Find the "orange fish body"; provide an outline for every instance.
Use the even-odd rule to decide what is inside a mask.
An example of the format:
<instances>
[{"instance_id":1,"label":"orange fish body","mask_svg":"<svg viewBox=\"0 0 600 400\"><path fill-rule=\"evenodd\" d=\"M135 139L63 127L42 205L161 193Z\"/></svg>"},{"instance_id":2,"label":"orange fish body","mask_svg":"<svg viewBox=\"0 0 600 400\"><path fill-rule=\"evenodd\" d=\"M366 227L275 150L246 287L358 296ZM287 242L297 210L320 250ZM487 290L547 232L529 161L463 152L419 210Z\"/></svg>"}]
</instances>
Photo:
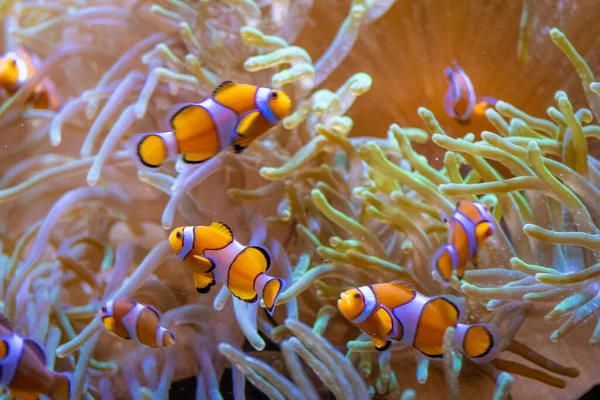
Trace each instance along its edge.
<instances>
[{"instance_id":1,"label":"orange fish body","mask_svg":"<svg viewBox=\"0 0 600 400\"><path fill-rule=\"evenodd\" d=\"M152 307L141 304L129 297L120 297L103 305L100 312L101 319L104 326L107 330L126 340L132 339L150 347L169 347L175 344L175 337L173 333L160 325L160 313Z\"/></svg>"},{"instance_id":2,"label":"orange fish body","mask_svg":"<svg viewBox=\"0 0 600 400\"><path fill-rule=\"evenodd\" d=\"M284 92L264 87L245 84L237 84L227 80L219 85L211 96L198 103L189 103L179 107L170 119L171 131L167 132L136 135L133 141L137 161L147 167L154 168L160 167L166 159L171 158L178 154L183 154L183 161L188 164L194 164L206 161L225 149L231 148L239 154L257 138L276 124L290 112L291 100Z\"/></svg>"},{"instance_id":3,"label":"orange fish body","mask_svg":"<svg viewBox=\"0 0 600 400\"><path fill-rule=\"evenodd\" d=\"M13 332L11 324L5 316L0 313L0 385L8 388L12 395L22 400L31 400L38 399L40 394L46 395L53 400L67 400L70 394L71 386L70 376L64 373L60 373L49 370L46 365L46 357L44 349L34 340L27 338L23 338Z\"/></svg>"},{"instance_id":4,"label":"orange fish body","mask_svg":"<svg viewBox=\"0 0 600 400\"><path fill-rule=\"evenodd\" d=\"M494 328L486 324L467 325L458 323L463 312L456 298L448 296L427 297L417 292L408 284L398 281L388 283L376 284L352 289L342 293L337 305L342 314L361 330L371 336L374 347L380 351L387 349L393 340L412 346L428 357L439 358L443 356L443 338L447 328L454 327L456 331L454 345L475 362L487 362L496 355L499 343Z\"/></svg>"},{"instance_id":5,"label":"orange fish body","mask_svg":"<svg viewBox=\"0 0 600 400\"><path fill-rule=\"evenodd\" d=\"M33 76L39 67L40 63L36 56L21 49L18 49L4 54L0 58L0 85L10 95L14 94L25 82ZM43 78L26 102L34 108L40 109L57 110L61 104L55 87L51 80L47 78Z\"/></svg>"},{"instance_id":6,"label":"orange fish body","mask_svg":"<svg viewBox=\"0 0 600 400\"><path fill-rule=\"evenodd\" d=\"M473 114L478 115L484 115L486 109L496 104L496 99L489 97L476 98L474 87L469 77L454 59L453 64L453 68L447 67L444 72L447 78L448 87L443 102L446 113L450 116L457 119L461 123L467 122Z\"/></svg>"},{"instance_id":7,"label":"orange fish body","mask_svg":"<svg viewBox=\"0 0 600 400\"><path fill-rule=\"evenodd\" d=\"M456 204L456 209L449 221L445 221L448 225L448 243L440 247L431 259L431 266L433 270L438 272L445 287L449 286L454 270L458 279L462 279L468 262L471 261L476 267L478 259L478 251L483 247L485 239L494 234L493 218L485 205L479 202L461 201Z\"/></svg>"},{"instance_id":8,"label":"orange fish body","mask_svg":"<svg viewBox=\"0 0 600 400\"><path fill-rule=\"evenodd\" d=\"M283 280L266 275L271 265L271 258L268 251L260 246L246 246L239 243L235 238L231 229L226 224L215 222L209 226L181 227L177 228L170 234L169 241L173 250L184 263L193 273L196 290L200 293L207 293L216 282L226 285L235 297L249 303L256 302L261 296L269 313L273 312L276 300L283 288Z\"/></svg>"}]
</instances>

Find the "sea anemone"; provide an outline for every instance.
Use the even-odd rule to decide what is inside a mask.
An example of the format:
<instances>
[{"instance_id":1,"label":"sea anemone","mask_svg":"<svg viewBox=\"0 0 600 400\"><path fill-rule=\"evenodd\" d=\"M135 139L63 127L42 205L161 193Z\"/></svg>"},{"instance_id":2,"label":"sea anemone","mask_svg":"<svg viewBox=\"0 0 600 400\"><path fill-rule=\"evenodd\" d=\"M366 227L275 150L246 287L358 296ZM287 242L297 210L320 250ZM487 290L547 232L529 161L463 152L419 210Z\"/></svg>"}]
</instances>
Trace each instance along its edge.
<instances>
[{"instance_id":1,"label":"sea anemone","mask_svg":"<svg viewBox=\"0 0 600 400\"><path fill-rule=\"evenodd\" d=\"M232 396L243 399L247 380L270 398L396 398L408 399L445 390L449 398L479 396L486 389L496 398L566 396L591 383L600 337L600 323L591 334L581 327L596 318L600 305L598 276L600 167L591 139L600 137L600 83L594 83L595 53L581 57L583 49L597 48L593 5L492 2L485 5L468 2L397 2L390 0L354 0L348 4L305 0L139 1L74 1L19 2L0 1L6 50L21 46L44 60L36 74L0 105L3 151L0 166L0 258L2 311L13 322L16 332L44 344L50 369L74 372L73 398L166 398L172 382L196 376L196 398L221 399L220 382L226 368L232 368ZM450 215L459 199L479 200L491 206L497 229L479 256L478 269L469 269L461 282L454 278L448 292L465 298L469 322L489 322L501 328L503 353L489 364L473 364L452 346L454 329L445 332L443 360L429 360L411 347L396 343L381 353L333 307L342 290L367 284L403 280L430 297L445 292L428 265L434 252L447 239L440 212ZM133 134L165 131L165 117L174 104L203 99L223 80L281 87L293 100L293 112L240 155L226 152L194 168L181 169L181 161L167 162L159 172L137 171L127 141ZM171 228L182 225L202 225L225 221L241 243L268 247L273 259L273 273L286 281L273 317L264 312L264 304L239 301L224 287L196 294L191 274L173 253L167 240ZM162 325L176 333L176 346L153 350L104 332L98 314L101 303L126 294L161 311ZM465 126L445 115L441 103L446 88L442 69L457 58L479 92L501 100ZM58 112L28 108L27 99L43 77L53 80L64 103ZM552 333L539 322L543 314L549 323L565 318ZM578 379L580 385L570 385L555 375ZM589 338L589 345L581 343L582 330Z\"/></svg>"}]
</instances>

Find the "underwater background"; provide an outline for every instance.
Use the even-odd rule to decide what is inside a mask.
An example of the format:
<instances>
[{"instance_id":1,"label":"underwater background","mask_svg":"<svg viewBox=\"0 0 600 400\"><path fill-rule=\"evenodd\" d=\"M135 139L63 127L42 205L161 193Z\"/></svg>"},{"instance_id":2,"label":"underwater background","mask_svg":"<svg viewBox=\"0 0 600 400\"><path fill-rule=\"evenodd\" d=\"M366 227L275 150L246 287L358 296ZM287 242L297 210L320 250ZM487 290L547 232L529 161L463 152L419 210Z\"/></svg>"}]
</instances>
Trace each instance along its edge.
<instances>
[{"instance_id":1,"label":"underwater background","mask_svg":"<svg viewBox=\"0 0 600 400\"><path fill-rule=\"evenodd\" d=\"M0 307L15 334L32 339L44 348L46 369L70 374L69 399L168 399L171 384L195 376L194 387L172 398L258 399L258 390L271 399L410 399L414 398L577 399L597 383L600 335L600 228L600 82L600 8L596 0L351 0L120 0L0 1L3 53L21 51L35 58L27 76L0 75L0 275ZM281 89L292 101L288 115L239 153L225 150L204 163L184 167L181 157L168 159L160 169L140 166L130 142L135 135L169 131L169 111L182 102L202 102L224 81ZM394 341L385 351L376 351L368 335L341 314L337 301L345 290L399 280L426 296L453 295L465 304L464 324L488 324L498 330L495 359L481 364L455 346L453 327L443 332L443 357L429 358L412 345ZM175 227L208 225L225 222L241 245L264 246L271 256L269 275L284 280L271 316L262 301L246 302L237 298L226 284L217 283L206 293L198 293L197 272L177 256L169 237ZM432 267L433 254L450 239L440 213L451 217L459 200L484 203L491 211L495 232L481 245L477 263L470 261L462 279L454 275L447 288ZM174 333L175 345L155 348L110 331L101 307L126 296L158 310L161 326ZM495 100L462 122L443 107L449 84L445 70L456 62L468 75L475 94ZM17 394L7 383L0 395L8 399Z\"/></svg>"}]
</instances>

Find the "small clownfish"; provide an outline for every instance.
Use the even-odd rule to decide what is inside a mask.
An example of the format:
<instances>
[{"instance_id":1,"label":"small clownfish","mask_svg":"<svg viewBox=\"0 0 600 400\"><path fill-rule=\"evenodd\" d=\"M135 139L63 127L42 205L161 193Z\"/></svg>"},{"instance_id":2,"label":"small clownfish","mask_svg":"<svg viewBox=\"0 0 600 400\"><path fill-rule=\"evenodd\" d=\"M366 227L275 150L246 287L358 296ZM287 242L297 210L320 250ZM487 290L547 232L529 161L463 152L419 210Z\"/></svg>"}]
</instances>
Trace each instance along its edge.
<instances>
[{"instance_id":1,"label":"small clownfish","mask_svg":"<svg viewBox=\"0 0 600 400\"><path fill-rule=\"evenodd\" d=\"M456 298L448 295L428 297L417 292L409 285L399 280L387 283L375 284L348 290L342 293L338 303L338 307L343 316L364 332L370 336L374 346L378 351L384 351L390 346L393 340L412 346L429 358L439 358L443 357L443 338L447 327L455 327L454 346L475 362L482 363L491 361L498 354L500 342L495 328L488 324L478 324L468 325L458 323L463 312Z\"/></svg>"},{"instance_id":2,"label":"small clownfish","mask_svg":"<svg viewBox=\"0 0 600 400\"><path fill-rule=\"evenodd\" d=\"M40 64L39 60L36 56L21 49L17 49L6 53L0 57L0 85L9 95L13 94L27 82L35 73ZM27 102L34 108L40 109L57 110L61 104L54 84L47 78L43 78L34 90Z\"/></svg>"},{"instance_id":3,"label":"small clownfish","mask_svg":"<svg viewBox=\"0 0 600 400\"><path fill-rule=\"evenodd\" d=\"M160 313L151 306L141 304L132 298L128 297L120 297L113 301L109 301L103 305L100 311L101 320L105 329L126 340L132 339L152 348L161 347L172 347L175 343L175 335L171 331L166 329L160 325Z\"/></svg>"},{"instance_id":4,"label":"small clownfish","mask_svg":"<svg viewBox=\"0 0 600 400\"><path fill-rule=\"evenodd\" d=\"M40 394L46 395L52 400L66 400L70 397L71 387L71 374L55 372L47 368L47 361L44 349L34 340L22 337L13 332L11 324L5 315L0 314L0 386L7 388L12 395L22 400L37 400Z\"/></svg>"},{"instance_id":5,"label":"small clownfish","mask_svg":"<svg viewBox=\"0 0 600 400\"><path fill-rule=\"evenodd\" d=\"M466 201L458 202L449 222L445 215L440 216L448 226L448 243L440 246L431 260L431 268L440 274L444 287L448 287L451 280L453 271L455 271L458 279L462 279L469 259L476 267L478 260L478 250L482 248L485 240L493 234L495 230L491 213L483 203Z\"/></svg>"},{"instance_id":6,"label":"small clownfish","mask_svg":"<svg viewBox=\"0 0 600 400\"><path fill-rule=\"evenodd\" d=\"M272 315L276 300L283 288L283 280L266 275L271 265L271 258L267 249L260 246L246 246L239 243L234 237L232 230L225 224L218 222L214 222L209 226L190 226L176 228L169 236L170 245L179 258L192 270L196 289L199 293L208 293L210 289L216 282L226 285L235 297L248 303L256 302L260 296L263 300L269 313Z\"/></svg>"},{"instance_id":7,"label":"small clownfish","mask_svg":"<svg viewBox=\"0 0 600 400\"><path fill-rule=\"evenodd\" d=\"M445 67L444 73L447 78L448 88L445 95L443 104L446 112L449 116L455 118L461 123L467 122L473 114L480 116L484 115L486 109L495 105L497 101L496 99L489 97L476 98L474 89L471 80L461 67L453 59L453 66L454 70L450 67Z\"/></svg>"},{"instance_id":8,"label":"small clownfish","mask_svg":"<svg viewBox=\"0 0 600 400\"><path fill-rule=\"evenodd\" d=\"M177 106L177 110L170 118L171 132L143 134L134 136L133 143L138 161L147 167L154 168L160 167L166 159L182 153L184 163L194 164L206 161L225 149L233 147L235 153L240 153L257 138L288 115L291 105L291 99L282 91L263 87L225 81L214 90L211 96L198 103L188 103Z\"/></svg>"}]
</instances>

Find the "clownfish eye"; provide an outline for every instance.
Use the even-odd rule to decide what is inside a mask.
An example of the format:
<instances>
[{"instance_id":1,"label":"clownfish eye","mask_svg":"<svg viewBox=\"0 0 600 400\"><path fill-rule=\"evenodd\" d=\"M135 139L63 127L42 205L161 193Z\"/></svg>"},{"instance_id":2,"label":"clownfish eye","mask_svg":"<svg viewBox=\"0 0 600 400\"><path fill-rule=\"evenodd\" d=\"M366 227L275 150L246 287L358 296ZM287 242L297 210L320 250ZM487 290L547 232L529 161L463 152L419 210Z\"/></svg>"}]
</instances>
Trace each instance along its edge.
<instances>
[{"instance_id":1,"label":"clownfish eye","mask_svg":"<svg viewBox=\"0 0 600 400\"><path fill-rule=\"evenodd\" d=\"M107 309L104 305L101 309L102 314L103 313L107 313Z\"/></svg>"},{"instance_id":2,"label":"clownfish eye","mask_svg":"<svg viewBox=\"0 0 600 400\"><path fill-rule=\"evenodd\" d=\"M271 98L273 99L277 99L278 97L278 96L277 92L271 92Z\"/></svg>"},{"instance_id":3,"label":"clownfish eye","mask_svg":"<svg viewBox=\"0 0 600 400\"><path fill-rule=\"evenodd\" d=\"M361 294L357 293L355 295L354 293L354 298L356 299L360 299L362 297Z\"/></svg>"},{"instance_id":4,"label":"clownfish eye","mask_svg":"<svg viewBox=\"0 0 600 400\"><path fill-rule=\"evenodd\" d=\"M16 67L17 65L17 63L16 59L11 59L11 63L13 67Z\"/></svg>"},{"instance_id":5,"label":"clownfish eye","mask_svg":"<svg viewBox=\"0 0 600 400\"><path fill-rule=\"evenodd\" d=\"M176 236L179 240L181 237L181 232L178 231L176 234Z\"/></svg>"}]
</instances>

